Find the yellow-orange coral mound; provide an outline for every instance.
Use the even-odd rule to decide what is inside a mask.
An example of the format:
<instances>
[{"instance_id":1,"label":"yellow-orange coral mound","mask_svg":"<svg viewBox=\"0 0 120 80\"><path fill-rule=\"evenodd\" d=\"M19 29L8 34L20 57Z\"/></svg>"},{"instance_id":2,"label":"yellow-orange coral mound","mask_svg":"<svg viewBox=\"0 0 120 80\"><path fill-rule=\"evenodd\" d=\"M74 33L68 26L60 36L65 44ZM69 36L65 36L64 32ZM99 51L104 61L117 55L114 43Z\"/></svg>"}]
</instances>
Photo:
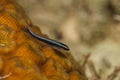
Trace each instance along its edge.
<instances>
[{"instance_id":1,"label":"yellow-orange coral mound","mask_svg":"<svg viewBox=\"0 0 120 80\"><path fill-rule=\"evenodd\" d=\"M27 27L31 27L31 30L37 34L44 37L48 37L44 35L43 35L38 27L34 26L29 19L25 14L25 13L22 9L15 1L16 0L1 0L0 3L0 67L0 79L9 80L87 80L82 69L80 68L71 55L71 54L61 49L54 49L45 43L36 39L27 32L26 29Z\"/></svg>"}]
</instances>

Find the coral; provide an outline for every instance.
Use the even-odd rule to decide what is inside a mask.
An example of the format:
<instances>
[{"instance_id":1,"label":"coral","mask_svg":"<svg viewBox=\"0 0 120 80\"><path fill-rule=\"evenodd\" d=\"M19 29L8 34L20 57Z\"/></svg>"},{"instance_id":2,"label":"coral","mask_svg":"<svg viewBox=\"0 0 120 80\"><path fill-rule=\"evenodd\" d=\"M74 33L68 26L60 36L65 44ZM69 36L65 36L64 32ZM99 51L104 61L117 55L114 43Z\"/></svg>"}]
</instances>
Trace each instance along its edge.
<instances>
[{"instance_id":1,"label":"coral","mask_svg":"<svg viewBox=\"0 0 120 80\"><path fill-rule=\"evenodd\" d=\"M0 63L1 61L0 73L1 77L0 78L6 80L87 80L87 79L84 73L84 70L81 69L77 63L73 58L70 53L67 52L59 48L55 48L43 42L36 39L32 36L26 31L27 27L31 27L31 30L40 36L48 38L47 36L42 33L38 27L33 25L30 20L25 14L25 13L22 9L15 1L16 0L1 0L0 3L0 47Z\"/></svg>"}]
</instances>

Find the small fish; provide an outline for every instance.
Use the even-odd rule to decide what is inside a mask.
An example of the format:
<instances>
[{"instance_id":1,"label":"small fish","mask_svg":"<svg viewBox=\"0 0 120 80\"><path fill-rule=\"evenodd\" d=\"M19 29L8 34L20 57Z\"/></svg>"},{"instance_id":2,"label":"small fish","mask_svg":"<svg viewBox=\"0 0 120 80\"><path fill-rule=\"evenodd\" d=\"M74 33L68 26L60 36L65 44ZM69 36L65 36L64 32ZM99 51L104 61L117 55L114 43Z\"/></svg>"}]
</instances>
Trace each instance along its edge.
<instances>
[{"instance_id":1,"label":"small fish","mask_svg":"<svg viewBox=\"0 0 120 80\"><path fill-rule=\"evenodd\" d=\"M27 31L35 38L48 44L53 46L61 48L68 51L70 50L68 46L60 42L50 39L43 37L40 36L31 31L30 28L27 28Z\"/></svg>"}]
</instances>

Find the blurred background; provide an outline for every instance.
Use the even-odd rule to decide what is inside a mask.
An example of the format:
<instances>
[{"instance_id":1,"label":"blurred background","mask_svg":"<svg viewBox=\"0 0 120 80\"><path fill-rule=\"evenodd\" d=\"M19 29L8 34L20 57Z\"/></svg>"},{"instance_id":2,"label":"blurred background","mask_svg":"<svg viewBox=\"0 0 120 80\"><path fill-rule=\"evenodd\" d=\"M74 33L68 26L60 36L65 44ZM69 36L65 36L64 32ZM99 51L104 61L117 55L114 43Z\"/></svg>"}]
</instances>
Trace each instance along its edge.
<instances>
[{"instance_id":1,"label":"blurred background","mask_svg":"<svg viewBox=\"0 0 120 80\"><path fill-rule=\"evenodd\" d=\"M106 75L113 70L116 66L120 66L120 0L17 0L22 6L25 9L26 13L30 18L32 20L33 24L38 25L43 33L48 35L51 38L64 43L70 46L73 57L79 62L82 58L81 54L82 55L91 54L90 58L93 62L98 70L102 68ZM120 80L120 78L118 79L115 80Z\"/></svg>"}]
</instances>

